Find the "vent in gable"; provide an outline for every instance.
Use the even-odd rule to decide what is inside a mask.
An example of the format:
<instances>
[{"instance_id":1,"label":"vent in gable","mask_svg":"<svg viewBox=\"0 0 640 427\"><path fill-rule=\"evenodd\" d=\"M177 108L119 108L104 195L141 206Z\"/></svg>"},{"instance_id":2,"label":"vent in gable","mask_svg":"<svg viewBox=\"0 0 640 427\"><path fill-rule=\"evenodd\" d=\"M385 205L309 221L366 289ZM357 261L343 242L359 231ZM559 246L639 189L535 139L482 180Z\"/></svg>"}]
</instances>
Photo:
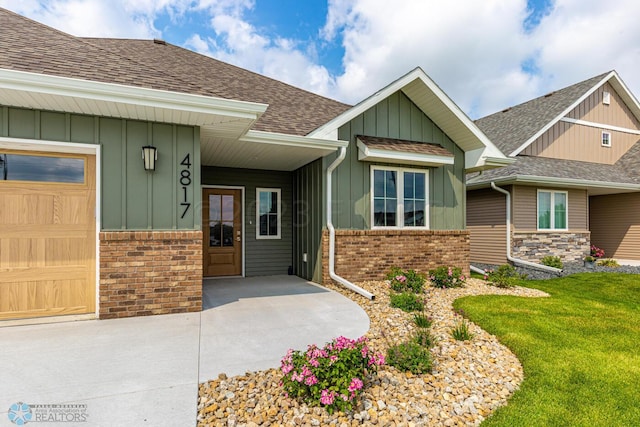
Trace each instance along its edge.
<instances>
[{"instance_id":1,"label":"vent in gable","mask_svg":"<svg viewBox=\"0 0 640 427\"><path fill-rule=\"evenodd\" d=\"M610 92L606 91L604 91L602 100L603 104L608 105L610 105Z\"/></svg>"}]
</instances>

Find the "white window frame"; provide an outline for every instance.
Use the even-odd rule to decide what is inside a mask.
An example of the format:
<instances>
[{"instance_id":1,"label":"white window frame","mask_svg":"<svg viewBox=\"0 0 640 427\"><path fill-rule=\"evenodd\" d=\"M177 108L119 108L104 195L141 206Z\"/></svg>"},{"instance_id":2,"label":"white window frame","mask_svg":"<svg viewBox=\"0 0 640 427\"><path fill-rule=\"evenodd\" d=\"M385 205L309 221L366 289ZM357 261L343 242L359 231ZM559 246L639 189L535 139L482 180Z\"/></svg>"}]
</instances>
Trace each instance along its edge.
<instances>
[{"instance_id":1,"label":"white window frame","mask_svg":"<svg viewBox=\"0 0 640 427\"><path fill-rule=\"evenodd\" d=\"M429 170L425 169L378 166L372 165L370 169L370 219L371 229L429 229L430 221L429 213L430 209L429 188ZM374 197L374 184L375 186L374 174L376 170L393 171L397 173L398 180L396 188L397 210L396 209L398 226L375 226ZM421 173L425 175L425 209L424 216L425 226L404 226L404 172Z\"/></svg>"},{"instance_id":2,"label":"white window frame","mask_svg":"<svg viewBox=\"0 0 640 427\"><path fill-rule=\"evenodd\" d=\"M568 191L551 190L543 189L538 189L536 196L536 222L537 230L542 232L546 231L550 232L557 231L568 231L569 223L569 202ZM540 228L539 217L539 209L540 201L539 197L540 193L551 193L550 204L551 213L550 218L550 228ZM566 202L565 222L566 226L565 228L555 228L555 214L554 210L555 202L555 194L559 193L564 194Z\"/></svg>"},{"instance_id":3,"label":"white window frame","mask_svg":"<svg viewBox=\"0 0 640 427\"><path fill-rule=\"evenodd\" d=\"M612 145L612 136L611 132L603 131L602 132L601 141L601 145L604 147L610 148ZM607 141L608 139L608 143L605 143L605 136L606 134L608 136Z\"/></svg>"},{"instance_id":4,"label":"white window frame","mask_svg":"<svg viewBox=\"0 0 640 427\"><path fill-rule=\"evenodd\" d=\"M282 207L281 188L274 188L256 187L256 240L268 240L281 239L282 223ZM277 235L260 235L260 192L277 193Z\"/></svg>"}]
</instances>

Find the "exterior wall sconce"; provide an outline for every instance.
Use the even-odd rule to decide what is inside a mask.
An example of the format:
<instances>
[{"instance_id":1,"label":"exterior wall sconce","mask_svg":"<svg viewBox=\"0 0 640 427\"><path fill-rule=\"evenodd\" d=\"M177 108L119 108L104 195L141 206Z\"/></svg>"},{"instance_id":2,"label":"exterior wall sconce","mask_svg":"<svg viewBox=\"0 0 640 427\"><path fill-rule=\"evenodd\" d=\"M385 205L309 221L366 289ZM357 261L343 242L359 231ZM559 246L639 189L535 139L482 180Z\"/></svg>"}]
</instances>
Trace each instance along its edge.
<instances>
[{"instance_id":1,"label":"exterior wall sconce","mask_svg":"<svg viewBox=\"0 0 640 427\"><path fill-rule=\"evenodd\" d=\"M142 157L144 165L144 169L148 171L155 171L155 164L157 160L157 148L153 146L142 146Z\"/></svg>"}]
</instances>

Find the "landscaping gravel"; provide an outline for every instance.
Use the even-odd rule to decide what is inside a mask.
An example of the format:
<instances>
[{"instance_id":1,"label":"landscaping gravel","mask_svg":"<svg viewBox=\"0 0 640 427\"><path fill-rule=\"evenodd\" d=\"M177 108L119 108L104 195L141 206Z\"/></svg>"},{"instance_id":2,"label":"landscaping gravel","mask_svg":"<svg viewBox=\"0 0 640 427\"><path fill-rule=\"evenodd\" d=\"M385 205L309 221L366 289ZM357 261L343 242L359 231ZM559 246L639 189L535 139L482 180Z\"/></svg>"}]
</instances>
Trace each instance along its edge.
<instances>
[{"instance_id":1,"label":"landscaping gravel","mask_svg":"<svg viewBox=\"0 0 640 427\"><path fill-rule=\"evenodd\" d=\"M217 379L200 385L198 409L198 426L326 426L471 426L478 425L497 408L504 405L523 379L522 366L514 355L493 336L471 323L469 328L474 335L471 341L456 341L451 336L451 329L461 321L461 317L452 310L453 300L467 295L496 294L536 297L547 296L542 291L524 288L499 289L477 279L469 279L465 288L437 289L429 287L425 289L425 313L433 319L431 331L437 342L431 350L433 357L433 370L431 374L417 375L401 372L390 366L384 365L366 386L357 407L350 413L337 412L330 415L322 408L308 406L286 397L279 385L281 374L278 368L229 378L223 374ZM377 295L374 302L341 287L330 287L357 302L370 315L371 327L367 335L371 349L385 353L390 345L410 340L415 328L412 321L412 315L390 307L388 285L383 282L367 282L359 285Z\"/></svg>"},{"instance_id":2,"label":"landscaping gravel","mask_svg":"<svg viewBox=\"0 0 640 427\"><path fill-rule=\"evenodd\" d=\"M562 272L558 274L535 269L516 266L517 273L526 274L528 280L544 280L556 277L579 273L606 272L633 274L640 274L640 266L621 265L617 267L608 267L595 265L594 268L589 268L585 267L583 262L568 262L564 264ZM473 265L481 269L494 269L499 266L479 263L474 263Z\"/></svg>"}]
</instances>

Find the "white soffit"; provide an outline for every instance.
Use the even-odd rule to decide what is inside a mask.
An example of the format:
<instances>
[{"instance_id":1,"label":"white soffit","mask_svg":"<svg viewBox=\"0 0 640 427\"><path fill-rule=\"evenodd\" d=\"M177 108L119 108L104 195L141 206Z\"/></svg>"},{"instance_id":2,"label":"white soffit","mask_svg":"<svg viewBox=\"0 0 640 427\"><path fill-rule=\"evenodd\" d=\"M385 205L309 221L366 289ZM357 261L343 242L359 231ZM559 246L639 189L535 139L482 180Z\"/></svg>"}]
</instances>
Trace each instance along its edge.
<instances>
[{"instance_id":1,"label":"white soffit","mask_svg":"<svg viewBox=\"0 0 640 427\"><path fill-rule=\"evenodd\" d=\"M239 139L219 134L217 127L201 128L201 161L203 165L212 166L287 171L292 171L348 145L348 141L332 140L249 130L246 135Z\"/></svg>"},{"instance_id":2,"label":"white soffit","mask_svg":"<svg viewBox=\"0 0 640 427\"><path fill-rule=\"evenodd\" d=\"M222 130L239 136L248 130L266 109L268 105L212 97L85 80L0 69L0 104L18 107L74 113L198 126L215 125Z\"/></svg>"}]
</instances>

